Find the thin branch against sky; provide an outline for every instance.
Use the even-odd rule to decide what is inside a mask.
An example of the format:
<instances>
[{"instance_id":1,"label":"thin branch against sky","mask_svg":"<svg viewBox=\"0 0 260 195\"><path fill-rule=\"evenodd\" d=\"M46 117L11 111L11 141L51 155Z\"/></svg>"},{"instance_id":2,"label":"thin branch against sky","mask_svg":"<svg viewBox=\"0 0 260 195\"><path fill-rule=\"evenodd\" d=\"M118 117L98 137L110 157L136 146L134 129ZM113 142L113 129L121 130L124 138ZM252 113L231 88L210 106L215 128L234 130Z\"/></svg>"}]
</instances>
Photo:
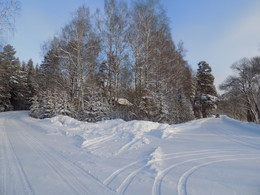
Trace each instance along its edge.
<instances>
[{"instance_id":1,"label":"thin branch against sky","mask_svg":"<svg viewBox=\"0 0 260 195\"><path fill-rule=\"evenodd\" d=\"M161 4L164 6L170 21L170 25L172 29L172 36L175 42L184 41L184 47L187 51L186 55L186 59L195 70L199 61L204 60L211 64L216 80L217 85L223 81L230 72L229 67L235 61L243 57L250 57L259 55L260 31L260 11L260 2L257 0L221 0L217 1L199 0L184 1L174 0L161 0ZM103 9L103 0L57 0L53 1L49 0L43 1L23 0L21 13L16 24L16 34L7 40L14 46L17 51L17 55L21 60L28 61L31 57L35 63L41 63L43 58L41 55L41 47L43 43L53 38L70 19L72 14L79 6L83 4L90 8L93 14L96 8Z\"/></svg>"}]
</instances>

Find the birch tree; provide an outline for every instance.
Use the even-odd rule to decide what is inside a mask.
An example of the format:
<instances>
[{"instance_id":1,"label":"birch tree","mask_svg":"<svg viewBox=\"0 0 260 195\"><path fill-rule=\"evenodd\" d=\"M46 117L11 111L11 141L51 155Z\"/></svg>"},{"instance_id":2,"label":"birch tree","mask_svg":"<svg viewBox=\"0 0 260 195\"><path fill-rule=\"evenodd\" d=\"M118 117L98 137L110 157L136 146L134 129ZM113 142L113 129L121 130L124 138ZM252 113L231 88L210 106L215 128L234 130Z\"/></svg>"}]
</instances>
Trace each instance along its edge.
<instances>
[{"instance_id":1,"label":"birch tree","mask_svg":"<svg viewBox=\"0 0 260 195\"><path fill-rule=\"evenodd\" d=\"M99 49L99 42L96 36L92 31L92 25L91 25L89 9L83 6L78 9L75 15L70 23L64 28L60 41L59 50L59 54L58 56L61 60L62 67L64 70L64 74L68 77L70 86L70 91L71 97L75 103L76 107L83 110L84 108L85 84L87 80L87 75L91 75L95 69L95 59L98 55Z\"/></svg>"},{"instance_id":2,"label":"birch tree","mask_svg":"<svg viewBox=\"0 0 260 195\"><path fill-rule=\"evenodd\" d=\"M128 11L127 4L122 1L112 0L105 0L104 13L104 17L101 19L99 11L97 14L97 27L99 31L99 34L102 40L102 52L101 59L103 59L103 67L106 67L107 79L106 87L107 89L107 93L110 103L114 99L118 99L121 86L122 68L127 55L126 54L127 43L126 40L126 34L128 27Z\"/></svg>"},{"instance_id":3,"label":"birch tree","mask_svg":"<svg viewBox=\"0 0 260 195\"><path fill-rule=\"evenodd\" d=\"M176 46L172 39L168 22L164 9L159 5L157 1L147 0L145 1L138 1L134 3L132 10L131 26L129 32L129 43L132 52L134 68L134 80L136 97L136 104L140 106L145 119L164 122L176 122L185 121L184 117L178 118L177 114L179 109L182 109L183 102L190 102L186 87L190 87L191 79L191 71L183 57L182 45L176 47ZM185 110L191 110L191 104L186 104L190 107ZM192 113L188 113L187 115L192 116Z\"/></svg>"},{"instance_id":4,"label":"birch tree","mask_svg":"<svg viewBox=\"0 0 260 195\"><path fill-rule=\"evenodd\" d=\"M260 67L260 57L256 57L251 59L245 58L233 64L231 68L237 73L237 75L228 77L225 82L221 85L221 89L225 90L230 93L236 93L241 95L237 95L243 102L243 106L247 114L247 120L249 121L253 121L259 124L260 122Z\"/></svg>"},{"instance_id":5,"label":"birch tree","mask_svg":"<svg viewBox=\"0 0 260 195\"><path fill-rule=\"evenodd\" d=\"M14 30L15 17L18 12L20 8L19 1L13 0L0 0L0 33L2 33L5 31L10 31Z\"/></svg>"}]
</instances>

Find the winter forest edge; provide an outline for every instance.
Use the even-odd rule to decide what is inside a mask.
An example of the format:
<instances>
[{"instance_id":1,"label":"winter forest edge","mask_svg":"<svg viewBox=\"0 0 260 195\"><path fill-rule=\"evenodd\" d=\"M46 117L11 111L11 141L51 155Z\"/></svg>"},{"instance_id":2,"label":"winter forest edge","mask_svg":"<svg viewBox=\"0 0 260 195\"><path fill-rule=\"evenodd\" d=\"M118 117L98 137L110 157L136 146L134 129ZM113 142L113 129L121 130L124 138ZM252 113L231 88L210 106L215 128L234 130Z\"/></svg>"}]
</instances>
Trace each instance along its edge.
<instances>
[{"instance_id":1,"label":"winter forest edge","mask_svg":"<svg viewBox=\"0 0 260 195\"><path fill-rule=\"evenodd\" d=\"M214 83L214 79L210 65L204 61L198 62L198 70L194 73L185 59L183 43L175 44L172 38L168 20L164 10L157 1L148 0L135 2L130 5L122 1L112 0L105 0L104 11L97 10L92 15L86 6L79 7L67 25L62 28L60 34L43 45L44 59L40 65L35 65L31 59L27 63L19 61L15 54L15 48L8 44L0 48L0 111L21 110L30 110L30 116L37 118L47 118L62 114L70 116L79 120L93 122L103 120L119 118L126 120L146 120L164 123L179 123L191 120L195 118L205 118L214 114L225 114L233 118L240 120L260 123L260 57L255 57L250 59L244 58L234 63L231 67L235 74L229 77L221 84L220 89L226 92L218 96ZM12 19L19 8L18 2L10 0L0 9L0 13L6 12L6 7L11 7L4 18L0 18L0 25L9 24L1 27L1 32L12 30Z\"/></svg>"}]
</instances>

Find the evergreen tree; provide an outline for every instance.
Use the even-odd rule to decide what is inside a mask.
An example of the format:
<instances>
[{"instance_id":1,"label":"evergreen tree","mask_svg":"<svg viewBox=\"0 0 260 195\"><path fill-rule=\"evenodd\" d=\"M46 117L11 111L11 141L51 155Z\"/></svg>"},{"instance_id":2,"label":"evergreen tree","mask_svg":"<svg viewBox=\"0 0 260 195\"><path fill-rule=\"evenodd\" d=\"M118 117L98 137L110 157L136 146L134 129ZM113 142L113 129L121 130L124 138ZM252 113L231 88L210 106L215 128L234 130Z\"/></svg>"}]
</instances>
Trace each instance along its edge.
<instances>
[{"instance_id":1,"label":"evergreen tree","mask_svg":"<svg viewBox=\"0 0 260 195\"><path fill-rule=\"evenodd\" d=\"M48 118L56 116L61 114L64 115L68 115L72 116L71 110L72 111L73 110L69 101L67 92L65 91L52 91L48 90L46 91L42 91L37 93L32 99L32 104L30 108L30 116L31 116L35 118Z\"/></svg>"},{"instance_id":2,"label":"evergreen tree","mask_svg":"<svg viewBox=\"0 0 260 195\"><path fill-rule=\"evenodd\" d=\"M208 117L216 109L217 93L214 84L214 77L211 73L212 70L208 63L204 61L202 61L198 63L199 67L197 73L197 87L194 105L194 112L196 117L199 118L203 117L204 118Z\"/></svg>"},{"instance_id":3,"label":"evergreen tree","mask_svg":"<svg viewBox=\"0 0 260 195\"><path fill-rule=\"evenodd\" d=\"M39 93L37 95L32 98L32 104L30 108L30 116L36 118L43 119L45 116L43 101L43 99L44 95Z\"/></svg>"},{"instance_id":4,"label":"evergreen tree","mask_svg":"<svg viewBox=\"0 0 260 195\"><path fill-rule=\"evenodd\" d=\"M24 110L30 108L28 107L27 106L27 93L28 89L27 84L27 80L26 75L27 77L27 72L22 70L22 67L19 66L15 72L13 74L10 81L11 91L11 96L10 101L12 105L14 110Z\"/></svg>"},{"instance_id":5,"label":"evergreen tree","mask_svg":"<svg viewBox=\"0 0 260 195\"><path fill-rule=\"evenodd\" d=\"M38 88L38 86L36 82L36 72L35 68L33 64L33 61L30 59L26 65L26 76L27 90L25 94L26 109L29 109L32 103L32 99L34 95L35 95Z\"/></svg>"},{"instance_id":6,"label":"evergreen tree","mask_svg":"<svg viewBox=\"0 0 260 195\"><path fill-rule=\"evenodd\" d=\"M5 111L12 110L13 108L11 101L12 83L16 81L14 77L13 78L14 74L15 73L19 66L19 61L15 56L16 51L15 50L11 45L6 45L0 53L0 111Z\"/></svg>"},{"instance_id":7,"label":"evergreen tree","mask_svg":"<svg viewBox=\"0 0 260 195\"><path fill-rule=\"evenodd\" d=\"M57 89L61 87L61 83L60 66L60 61L58 57L57 58L58 54L56 50L56 49L53 48L49 50L44 57L44 59L40 67L41 74L40 75L41 87L43 90L52 89L52 90ZM53 41L52 44L55 44L55 41ZM55 46L50 46L53 47Z\"/></svg>"}]
</instances>

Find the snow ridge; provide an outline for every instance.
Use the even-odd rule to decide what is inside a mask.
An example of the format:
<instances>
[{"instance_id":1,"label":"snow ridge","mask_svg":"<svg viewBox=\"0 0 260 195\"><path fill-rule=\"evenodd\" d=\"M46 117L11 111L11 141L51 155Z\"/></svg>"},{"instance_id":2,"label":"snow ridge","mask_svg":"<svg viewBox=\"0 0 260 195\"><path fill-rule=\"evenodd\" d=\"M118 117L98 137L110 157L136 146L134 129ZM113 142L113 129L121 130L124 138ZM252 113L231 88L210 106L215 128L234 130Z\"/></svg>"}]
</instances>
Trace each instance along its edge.
<instances>
[{"instance_id":1,"label":"snow ridge","mask_svg":"<svg viewBox=\"0 0 260 195\"><path fill-rule=\"evenodd\" d=\"M149 168L157 173L161 171L163 163L162 159L163 155L163 152L160 146L156 148L150 155L150 160L147 162L146 166L149 167Z\"/></svg>"}]
</instances>

